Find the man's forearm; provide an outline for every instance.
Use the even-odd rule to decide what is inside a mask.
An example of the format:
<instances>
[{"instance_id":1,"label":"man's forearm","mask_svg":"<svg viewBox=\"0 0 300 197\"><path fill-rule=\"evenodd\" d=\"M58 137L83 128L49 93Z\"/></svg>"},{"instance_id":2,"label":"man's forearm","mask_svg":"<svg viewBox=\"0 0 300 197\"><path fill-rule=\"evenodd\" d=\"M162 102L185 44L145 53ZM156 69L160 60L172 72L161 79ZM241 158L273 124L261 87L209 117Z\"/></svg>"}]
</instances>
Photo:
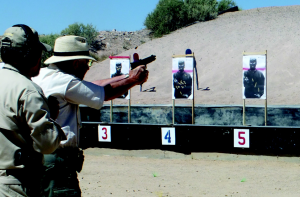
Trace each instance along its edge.
<instances>
[{"instance_id":1,"label":"man's forearm","mask_svg":"<svg viewBox=\"0 0 300 197\"><path fill-rule=\"evenodd\" d=\"M106 79L98 80L92 82L90 82L99 86L105 86L112 83L117 82L125 78L125 75L122 75L118 76L111 78Z\"/></svg>"},{"instance_id":2,"label":"man's forearm","mask_svg":"<svg viewBox=\"0 0 300 197\"><path fill-rule=\"evenodd\" d=\"M94 81L93 83L97 85L104 86L105 96L105 101L107 101L118 97L122 95L134 86L137 85L141 84L147 81L149 72L145 69L145 66L138 66L138 67L132 70L130 70L129 75L123 75L112 78L105 80Z\"/></svg>"},{"instance_id":3,"label":"man's forearm","mask_svg":"<svg viewBox=\"0 0 300 197\"><path fill-rule=\"evenodd\" d=\"M123 79L109 84L104 87L105 93L105 101L111 100L118 97L122 95L134 86L137 85L137 81L134 80L130 78L124 78L123 76Z\"/></svg>"}]
</instances>

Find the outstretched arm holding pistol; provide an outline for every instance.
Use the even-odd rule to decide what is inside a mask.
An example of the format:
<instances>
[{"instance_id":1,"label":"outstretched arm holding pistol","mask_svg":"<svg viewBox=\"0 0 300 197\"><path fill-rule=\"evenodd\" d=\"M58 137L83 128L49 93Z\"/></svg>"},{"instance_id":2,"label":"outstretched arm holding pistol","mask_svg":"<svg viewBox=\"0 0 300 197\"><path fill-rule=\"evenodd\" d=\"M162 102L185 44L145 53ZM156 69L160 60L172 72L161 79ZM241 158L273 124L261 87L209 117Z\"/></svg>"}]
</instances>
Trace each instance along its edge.
<instances>
[{"instance_id":1,"label":"outstretched arm holding pistol","mask_svg":"<svg viewBox=\"0 0 300 197\"><path fill-rule=\"evenodd\" d=\"M123 75L101 80L94 81L91 83L93 83L100 86L104 86L105 94L105 101L111 100L120 96L136 85L140 85L147 81L149 72L146 67L147 64L152 62L156 60L156 56L152 55L144 59L139 59L139 57L137 53L136 52L133 56L134 60L135 61L131 63L131 69L128 74Z\"/></svg>"},{"instance_id":2,"label":"outstretched arm holding pistol","mask_svg":"<svg viewBox=\"0 0 300 197\"><path fill-rule=\"evenodd\" d=\"M141 65L139 66L138 66L134 69L129 71L129 75L123 75L112 78L94 81L91 83L93 83L100 86L104 86L105 94L105 101L107 101L118 97L122 95L127 91L136 85L140 85L148 80L148 77L149 71L147 70L145 65Z\"/></svg>"}]
</instances>

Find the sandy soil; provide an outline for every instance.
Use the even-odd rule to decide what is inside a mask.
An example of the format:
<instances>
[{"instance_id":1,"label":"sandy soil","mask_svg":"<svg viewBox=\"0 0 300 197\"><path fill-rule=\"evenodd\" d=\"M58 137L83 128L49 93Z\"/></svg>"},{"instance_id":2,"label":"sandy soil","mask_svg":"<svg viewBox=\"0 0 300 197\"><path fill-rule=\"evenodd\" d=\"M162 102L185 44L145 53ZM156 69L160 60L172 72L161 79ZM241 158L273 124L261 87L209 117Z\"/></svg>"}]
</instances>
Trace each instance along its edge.
<instances>
[{"instance_id":1,"label":"sandy soil","mask_svg":"<svg viewBox=\"0 0 300 197\"><path fill-rule=\"evenodd\" d=\"M199 79L199 88L209 87L210 91L195 90L195 104L214 105L242 105L242 51L251 52L267 51L267 71L268 105L299 105L300 69L300 27L299 22L300 6L290 6L288 7L268 7L223 14L217 19L202 23L198 23L174 32L166 36L148 42L135 49L131 49L119 55L131 55L136 52L140 54L140 58L146 57L154 53L158 59L147 67L150 72L149 81L143 85L144 89L156 87L157 92L151 93L141 93L137 87L132 88L131 104L172 104L171 94L172 78L171 71L173 54L184 54L186 48L190 48L195 54ZM300 174L299 158L291 161L287 159L263 157L257 158L245 155L244 159L220 159L216 156L212 159L205 158L193 159L185 157L173 158L153 158L151 153L141 156L122 156L106 153L98 149L87 149L85 152L86 158L83 170L79 175L83 196L150 196L259 196L299 196ZM87 74L85 79L91 81L109 77L109 59L94 65ZM252 101L247 103L257 105L264 105L263 101ZM119 100L115 104L128 103ZM177 103L191 103L185 101Z\"/></svg>"},{"instance_id":2,"label":"sandy soil","mask_svg":"<svg viewBox=\"0 0 300 197\"><path fill-rule=\"evenodd\" d=\"M162 151L152 150L140 155L137 151L130 155L126 155L126 151L91 148L85 151L85 164L83 169L79 176L80 184L83 197L109 197L113 196L120 197L161 197L165 196L178 197L196 197L203 196L214 197L218 196L251 197L263 196L288 197L299 196L300 173L299 158L282 158L263 156L248 156L214 153L199 153L192 160L191 156L177 155L170 153L169 157L165 158Z\"/></svg>"}]
</instances>

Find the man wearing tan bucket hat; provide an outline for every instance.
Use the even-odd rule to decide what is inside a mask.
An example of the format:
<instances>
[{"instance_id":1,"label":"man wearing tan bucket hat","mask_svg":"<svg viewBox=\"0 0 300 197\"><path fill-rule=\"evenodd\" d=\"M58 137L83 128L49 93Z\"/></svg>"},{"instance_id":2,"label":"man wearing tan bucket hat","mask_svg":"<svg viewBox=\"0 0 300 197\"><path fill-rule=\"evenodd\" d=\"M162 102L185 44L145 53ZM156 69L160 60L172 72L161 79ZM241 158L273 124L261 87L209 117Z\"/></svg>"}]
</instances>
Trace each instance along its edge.
<instances>
[{"instance_id":1,"label":"man wearing tan bucket hat","mask_svg":"<svg viewBox=\"0 0 300 197\"><path fill-rule=\"evenodd\" d=\"M51 47L40 42L36 31L26 25L20 24L9 28L5 31L1 43L1 58L5 64L0 71L0 88L1 92L0 97L0 196L41 196L41 182L43 171L43 154L51 154L59 145L61 140L67 139L64 134L59 125L50 118L50 111L48 106L47 99L44 95L41 88L29 79L39 73L41 62L42 50L46 51L51 50Z\"/></svg>"},{"instance_id":2,"label":"man wearing tan bucket hat","mask_svg":"<svg viewBox=\"0 0 300 197\"><path fill-rule=\"evenodd\" d=\"M83 163L83 153L78 147L78 134L80 127L80 123L79 104L83 104L96 109L100 109L105 101L113 99L122 95L135 85L139 85L147 81L148 77L148 72L144 66L140 66L126 74L112 78L90 82L83 80L84 76L89 69L89 62L96 60L89 55L89 47L85 38L71 35L61 37L56 39L54 47L54 55L43 63L50 64L47 68L42 68L39 75L32 80L41 86L46 96L55 96L59 102L59 114L56 121L61 125L68 139L61 142L61 146L51 155L45 155L46 167L50 166L46 172L46 178L49 184L45 186L45 191L51 195L54 190L58 196L82 196L77 178L77 172L81 171ZM59 165L55 165L60 161Z\"/></svg>"}]
</instances>

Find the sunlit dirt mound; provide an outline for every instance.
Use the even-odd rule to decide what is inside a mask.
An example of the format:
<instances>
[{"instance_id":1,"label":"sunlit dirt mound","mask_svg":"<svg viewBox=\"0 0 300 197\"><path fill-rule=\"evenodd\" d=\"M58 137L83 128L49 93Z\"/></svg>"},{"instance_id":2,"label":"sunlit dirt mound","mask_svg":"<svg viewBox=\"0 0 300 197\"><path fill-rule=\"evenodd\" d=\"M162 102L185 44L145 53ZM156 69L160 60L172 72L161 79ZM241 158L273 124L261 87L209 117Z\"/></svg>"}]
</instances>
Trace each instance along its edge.
<instances>
[{"instance_id":1,"label":"sunlit dirt mound","mask_svg":"<svg viewBox=\"0 0 300 197\"><path fill-rule=\"evenodd\" d=\"M267 51L267 97L268 105L299 105L300 69L299 63L300 61L300 32L299 28L300 6L288 6L286 7L271 7L254 9L228 13L221 15L216 19L211 21L198 23L176 31L166 36L148 41L140 46L136 49L132 48L117 55L131 55L138 52L140 58L144 58L152 54L156 54L156 61L148 65L148 69L150 73L148 81L143 86L143 90L155 87L156 92L140 92L140 87L134 87L131 92L131 104L172 104L172 55L184 54L186 49L189 48L194 52L196 60L199 80L199 89L198 91L195 80L195 105L199 104L204 105L243 105L242 92L242 78L243 74L242 63L243 51L250 52L254 52ZM85 79L89 81L106 78L109 78L109 59L95 64L86 75ZM264 100L247 100L247 104L260 105L264 105ZM128 102L119 99L115 103L125 104ZM191 104L191 101L175 101L181 103ZM202 90L208 87L209 90Z\"/></svg>"}]
</instances>

